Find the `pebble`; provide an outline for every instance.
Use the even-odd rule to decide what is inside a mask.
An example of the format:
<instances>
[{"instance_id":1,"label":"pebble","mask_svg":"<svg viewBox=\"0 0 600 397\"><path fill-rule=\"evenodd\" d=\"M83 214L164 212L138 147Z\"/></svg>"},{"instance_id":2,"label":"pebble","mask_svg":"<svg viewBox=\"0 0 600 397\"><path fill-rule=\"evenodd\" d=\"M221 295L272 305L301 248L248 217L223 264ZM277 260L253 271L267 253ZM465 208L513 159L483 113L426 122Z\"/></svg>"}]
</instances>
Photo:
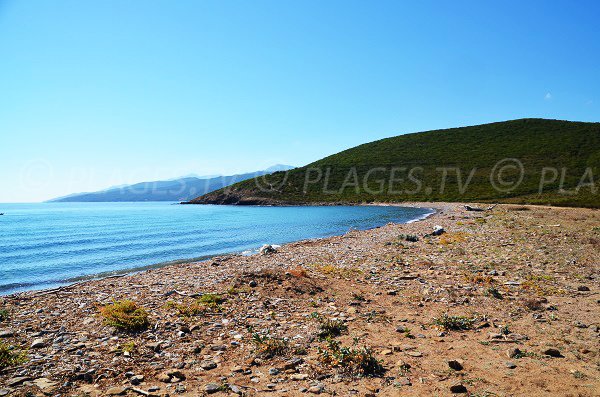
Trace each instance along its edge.
<instances>
[{"instance_id":1,"label":"pebble","mask_svg":"<svg viewBox=\"0 0 600 397\"><path fill-rule=\"evenodd\" d=\"M208 394L213 394L220 391L221 390L221 386L217 384L213 383L209 383L205 385L204 391Z\"/></svg>"},{"instance_id":2,"label":"pebble","mask_svg":"<svg viewBox=\"0 0 600 397\"><path fill-rule=\"evenodd\" d=\"M451 386L450 387L450 391L453 393L465 393L467 392L467 388L462 384L458 383Z\"/></svg>"},{"instance_id":3,"label":"pebble","mask_svg":"<svg viewBox=\"0 0 600 397\"><path fill-rule=\"evenodd\" d=\"M35 349L42 348L45 346L45 342L43 339L39 338L33 341L31 345L31 348Z\"/></svg>"},{"instance_id":4,"label":"pebble","mask_svg":"<svg viewBox=\"0 0 600 397\"><path fill-rule=\"evenodd\" d=\"M304 380L308 378L308 374L294 374L290 376L290 379L295 381L299 381Z\"/></svg>"},{"instance_id":5,"label":"pebble","mask_svg":"<svg viewBox=\"0 0 600 397\"><path fill-rule=\"evenodd\" d=\"M217 364L214 361L210 360L204 360L200 363L200 367L205 370L210 370L216 368L217 368Z\"/></svg>"},{"instance_id":6,"label":"pebble","mask_svg":"<svg viewBox=\"0 0 600 397\"><path fill-rule=\"evenodd\" d=\"M463 369L464 368L461 360L449 360L447 363L450 368L456 371L459 371Z\"/></svg>"},{"instance_id":7,"label":"pebble","mask_svg":"<svg viewBox=\"0 0 600 397\"><path fill-rule=\"evenodd\" d=\"M517 367L517 366L514 362L510 361L507 361L505 364L506 367L510 369L513 369Z\"/></svg>"},{"instance_id":8,"label":"pebble","mask_svg":"<svg viewBox=\"0 0 600 397\"><path fill-rule=\"evenodd\" d=\"M547 355L553 357L562 357L562 355L558 349L553 348L549 348L543 351L544 356L545 355Z\"/></svg>"},{"instance_id":9,"label":"pebble","mask_svg":"<svg viewBox=\"0 0 600 397\"><path fill-rule=\"evenodd\" d=\"M520 349L516 348L510 348L512 349L508 349L506 353L508 358L514 358L521 354L521 353Z\"/></svg>"}]
</instances>

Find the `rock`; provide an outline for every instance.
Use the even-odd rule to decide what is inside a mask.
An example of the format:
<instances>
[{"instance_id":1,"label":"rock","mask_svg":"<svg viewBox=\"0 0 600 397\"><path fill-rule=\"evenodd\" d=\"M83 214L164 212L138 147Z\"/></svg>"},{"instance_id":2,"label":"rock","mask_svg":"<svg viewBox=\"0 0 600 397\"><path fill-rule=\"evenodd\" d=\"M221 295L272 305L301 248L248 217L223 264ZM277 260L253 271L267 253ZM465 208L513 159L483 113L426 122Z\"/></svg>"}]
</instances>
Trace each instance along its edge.
<instances>
[{"instance_id":1,"label":"rock","mask_svg":"<svg viewBox=\"0 0 600 397\"><path fill-rule=\"evenodd\" d=\"M129 389L128 387L112 387L106 391L106 395L110 396L125 395Z\"/></svg>"},{"instance_id":2,"label":"rock","mask_svg":"<svg viewBox=\"0 0 600 397\"><path fill-rule=\"evenodd\" d=\"M272 254L277 252L276 247L275 249L272 245L266 244L262 246L259 251L260 255L267 255Z\"/></svg>"},{"instance_id":3,"label":"rock","mask_svg":"<svg viewBox=\"0 0 600 397\"><path fill-rule=\"evenodd\" d=\"M412 384L409 378L407 377L399 377L396 383L401 386L411 386Z\"/></svg>"},{"instance_id":4,"label":"rock","mask_svg":"<svg viewBox=\"0 0 600 397\"><path fill-rule=\"evenodd\" d=\"M34 379L33 384L36 386L43 392L45 393L49 393L51 391L56 387L56 383L47 378L39 378L35 380Z\"/></svg>"},{"instance_id":5,"label":"rock","mask_svg":"<svg viewBox=\"0 0 600 397\"><path fill-rule=\"evenodd\" d=\"M450 391L453 393L465 393L467 392L467 388L462 384L458 383L451 386L450 387Z\"/></svg>"},{"instance_id":6,"label":"rock","mask_svg":"<svg viewBox=\"0 0 600 397\"><path fill-rule=\"evenodd\" d=\"M0 330L0 338L6 338L14 336L15 334L14 330L10 329Z\"/></svg>"},{"instance_id":7,"label":"rock","mask_svg":"<svg viewBox=\"0 0 600 397\"><path fill-rule=\"evenodd\" d=\"M514 362L510 361L507 361L505 364L506 367L510 369L513 369L517 367L517 366Z\"/></svg>"},{"instance_id":8,"label":"rock","mask_svg":"<svg viewBox=\"0 0 600 397\"><path fill-rule=\"evenodd\" d=\"M317 385L309 387L307 391L310 393L315 394L319 394L324 390L324 386L320 384Z\"/></svg>"},{"instance_id":9,"label":"rock","mask_svg":"<svg viewBox=\"0 0 600 397\"><path fill-rule=\"evenodd\" d=\"M43 348L45 346L45 342L43 339L39 338L37 339L36 339L32 342L31 347L33 349Z\"/></svg>"},{"instance_id":10,"label":"rock","mask_svg":"<svg viewBox=\"0 0 600 397\"><path fill-rule=\"evenodd\" d=\"M156 342L154 343L150 343L146 344L146 347L151 350L155 352L160 352L161 344L161 342Z\"/></svg>"},{"instance_id":11,"label":"rock","mask_svg":"<svg viewBox=\"0 0 600 397\"><path fill-rule=\"evenodd\" d=\"M135 386L135 385L139 385L144 380L144 376L142 375L135 375L131 377L130 378L130 383Z\"/></svg>"},{"instance_id":12,"label":"rock","mask_svg":"<svg viewBox=\"0 0 600 397\"><path fill-rule=\"evenodd\" d=\"M574 322L574 326L578 328L586 328L589 326L584 323L578 320Z\"/></svg>"},{"instance_id":13,"label":"rock","mask_svg":"<svg viewBox=\"0 0 600 397\"><path fill-rule=\"evenodd\" d=\"M392 354L392 350L388 349L385 349L381 351L381 355L390 355Z\"/></svg>"},{"instance_id":14,"label":"rock","mask_svg":"<svg viewBox=\"0 0 600 397\"><path fill-rule=\"evenodd\" d=\"M447 363L450 368L456 371L459 371L463 369L464 368L461 360L449 360Z\"/></svg>"},{"instance_id":15,"label":"rock","mask_svg":"<svg viewBox=\"0 0 600 397\"><path fill-rule=\"evenodd\" d=\"M251 288L255 288L257 286L257 282L255 280L251 280L249 283L249 285Z\"/></svg>"},{"instance_id":16,"label":"rock","mask_svg":"<svg viewBox=\"0 0 600 397\"><path fill-rule=\"evenodd\" d=\"M18 377L12 378L6 381L6 385L10 387L18 386L19 385L26 381L30 380L31 378L23 376L24 377Z\"/></svg>"},{"instance_id":17,"label":"rock","mask_svg":"<svg viewBox=\"0 0 600 397\"><path fill-rule=\"evenodd\" d=\"M205 385L204 391L208 394L213 394L220 391L221 390L221 386L217 384L213 383L209 383Z\"/></svg>"},{"instance_id":18,"label":"rock","mask_svg":"<svg viewBox=\"0 0 600 397\"><path fill-rule=\"evenodd\" d=\"M274 376L279 374L280 373L279 369L275 368L270 368L269 371L268 369L269 375Z\"/></svg>"},{"instance_id":19,"label":"rock","mask_svg":"<svg viewBox=\"0 0 600 397\"><path fill-rule=\"evenodd\" d=\"M308 378L308 374L293 374L290 376L290 380L299 381L304 380Z\"/></svg>"},{"instance_id":20,"label":"rock","mask_svg":"<svg viewBox=\"0 0 600 397\"><path fill-rule=\"evenodd\" d=\"M437 225L432 229L434 229L432 233L430 234L433 236L438 236L444 233L445 233L445 229L441 226Z\"/></svg>"},{"instance_id":21,"label":"rock","mask_svg":"<svg viewBox=\"0 0 600 397\"><path fill-rule=\"evenodd\" d=\"M394 296L398 295L397 294L397 290L388 290L387 293L387 295Z\"/></svg>"},{"instance_id":22,"label":"rock","mask_svg":"<svg viewBox=\"0 0 600 397\"><path fill-rule=\"evenodd\" d=\"M508 358L514 358L518 356L522 353L519 348L510 348L512 349L508 349L506 352Z\"/></svg>"},{"instance_id":23,"label":"rock","mask_svg":"<svg viewBox=\"0 0 600 397\"><path fill-rule=\"evenodd\" d=\"M163 373L159 375L158 378L159 381L165 383L170 383L171 381L171 377L165 373Z\"/></svg>"},{"instance_id":24,"label":"rock","mask_svg":"<svg viewBox=\"0 0 600 397\"><path fill-rule=\"evenodd\" d=\"M545 355L547 355L553 357L563 357L559 350L554 348L549 348L543 351L544 356Z\"/></svg>"},{"instance_id":25,"label":"rock","mask_svg":"<svg viewBox=\"0 0 600 397\"><path fill-rule=\"evenodd\" d=\"M590 288L584 285L582 285L577 287L577 290L581 292L586 292L590 291Z\"/></svg>"},{"instance_id":26,"label":"rock","mask_svg":"<svg viewBox=\"0 0 600 397\"><path fill-rule=\"evenodd\" d=\"M420 352L416 351L409 351L405 353L408 355L414 357L421 357L424 355Z\"/></svg>"},{"instance_id":27,"label":"rock","mask_svg":"<svg viewBox=\"0 0 600 397\"><path fill-rule=\"evenodd\" d=\"M204 360L200 363L200 367L205 370L210 370L216 368L217 368L217 364L214 361L210 360Z\"/></svg>"},{"instance_id":28,"label":"rock","mask_svg":"<svg viewBox=\"0 0 600 397\"><path fill-rule=\"evenodd\" d=\"M6 389L0 389L0 397L8 396L11 392L10 390Z\"/></svg>"}]
</instances>

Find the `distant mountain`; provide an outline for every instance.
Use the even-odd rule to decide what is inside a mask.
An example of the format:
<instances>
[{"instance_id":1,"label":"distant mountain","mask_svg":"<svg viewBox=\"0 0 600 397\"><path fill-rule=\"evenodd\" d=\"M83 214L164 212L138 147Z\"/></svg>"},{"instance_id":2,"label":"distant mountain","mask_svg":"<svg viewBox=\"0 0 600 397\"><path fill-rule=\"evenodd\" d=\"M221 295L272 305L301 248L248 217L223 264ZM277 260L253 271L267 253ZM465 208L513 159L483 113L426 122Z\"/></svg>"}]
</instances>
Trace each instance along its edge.
<instances>
[{"instance_id":1,"label":"distant mountain","mask_svg":"<svg viewBox=\"0 0 600 397\"><path fill-rule=\"evenodd\" d=\"M521 119L481 125L405 134L357 146L288 172L272 173L265 184L264 179L247 180L192 200L192 204L272 204L399 202L407 201L502 202L600 207L600 123L537 119Z\"/></svg>"},{"instance_id":2,"label":"distant mountain","mask_svg":"<svg viewBox=\"0 0 600 397\"><path fill-rule=\"evenodd\" d=\"M222 188L232 184L278 171L291 170L295 167L278 164L264 170L227 176L210 176L204 177L186 176L174 180L154 181L114 187L101 191L85 193L77 193L49 200L49 202L128 202L151 201L186 201Z\"/></svg>"}]
</instances>

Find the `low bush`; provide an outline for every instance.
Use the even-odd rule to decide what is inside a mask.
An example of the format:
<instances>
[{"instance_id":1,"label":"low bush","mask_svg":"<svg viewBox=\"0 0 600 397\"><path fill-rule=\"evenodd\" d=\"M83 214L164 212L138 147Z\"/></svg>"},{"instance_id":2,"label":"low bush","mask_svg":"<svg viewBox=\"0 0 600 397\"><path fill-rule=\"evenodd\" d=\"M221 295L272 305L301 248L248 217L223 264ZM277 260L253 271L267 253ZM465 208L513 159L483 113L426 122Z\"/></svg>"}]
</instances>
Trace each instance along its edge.
<instances>
[{"instance_id":1,"label":"low bush","mask_svg":"<svg viewBox=\"0 0 600 397\"><path fill-rule=\"evenodd\" d=\"M252 341L255 347L255 353L258 357L267 358L271 358L277 356L282 356L287 354L289 350L289 344L287 340L283 338L279 338L273 337L269 335L262 335L256 332L252 334Z\"/></svg>"},{"instance_id":2,"label":"low bush","mask_svg":"<svg viewBox=\"0 0 600 397\"><path fill-rule=\"evenodd\" d=\"M445 313L438 318L434 319L434 323L439 326L447 330L468 330L472 328L476 320L475 318L471 318L466 316L451 316Z\"/></svg>"},{"instance_id":3,"label":"low bush","mask_svg":"<svg viewBox=\"0 0 600 397\"><path fill-rule=\"evenodd\" d=\"M146 310L133 301L127 300L115 301L111 304L104 306L99 310L104 319L104 323L124 331L138 331L146 329L149 325L149 316Z\"/></svg>"},{"instance_id":4,"label":"low bush","mask_svg":"<svg viewBox=\"0 0 600 397\"><path fill-rule=\"evenodd\" d=\"M353 376L362 377L369 377L380 376L384 374L385 370L380 361L376 359L369 347L356 348L354 347L344 347L337 341L329 339L326 348L318 348L319 360L324 365L339 369L343 373Z\"/></svg>"},{"instance_id":5,"label":"low bush","mask_svg":"<svg viewBox=\"0 0 600 397\"><path fill-rule=\"evenodd\" d=\"M8 345L0 341L0 370L21 364L26 361L26 353L17 349L15 349Z\"/></svg>"}]
</instances>

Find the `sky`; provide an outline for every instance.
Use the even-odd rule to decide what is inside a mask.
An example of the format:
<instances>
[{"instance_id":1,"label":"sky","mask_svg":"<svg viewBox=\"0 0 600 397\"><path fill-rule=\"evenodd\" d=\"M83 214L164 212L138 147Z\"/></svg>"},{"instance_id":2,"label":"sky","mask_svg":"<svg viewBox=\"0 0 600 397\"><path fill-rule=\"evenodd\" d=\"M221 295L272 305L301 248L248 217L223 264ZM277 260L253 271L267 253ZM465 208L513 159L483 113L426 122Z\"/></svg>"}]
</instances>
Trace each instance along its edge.
<instances>
[{"instance_id":1,"label":"sky","mask_svg":"<svg viewBox=\"0 0 600 397\"><path fill-rule=\"evenodd\" d=\"M350 1L232 1L81 0L25 1L0 0L0 202L36 202L75 192L92 191L126 183L173 178L185 174L227 174L257 170L279 163L301 166L358 144L404 133L529 117L535 117L600 122L600 1Z\"/></svg>"}]
</instances>

